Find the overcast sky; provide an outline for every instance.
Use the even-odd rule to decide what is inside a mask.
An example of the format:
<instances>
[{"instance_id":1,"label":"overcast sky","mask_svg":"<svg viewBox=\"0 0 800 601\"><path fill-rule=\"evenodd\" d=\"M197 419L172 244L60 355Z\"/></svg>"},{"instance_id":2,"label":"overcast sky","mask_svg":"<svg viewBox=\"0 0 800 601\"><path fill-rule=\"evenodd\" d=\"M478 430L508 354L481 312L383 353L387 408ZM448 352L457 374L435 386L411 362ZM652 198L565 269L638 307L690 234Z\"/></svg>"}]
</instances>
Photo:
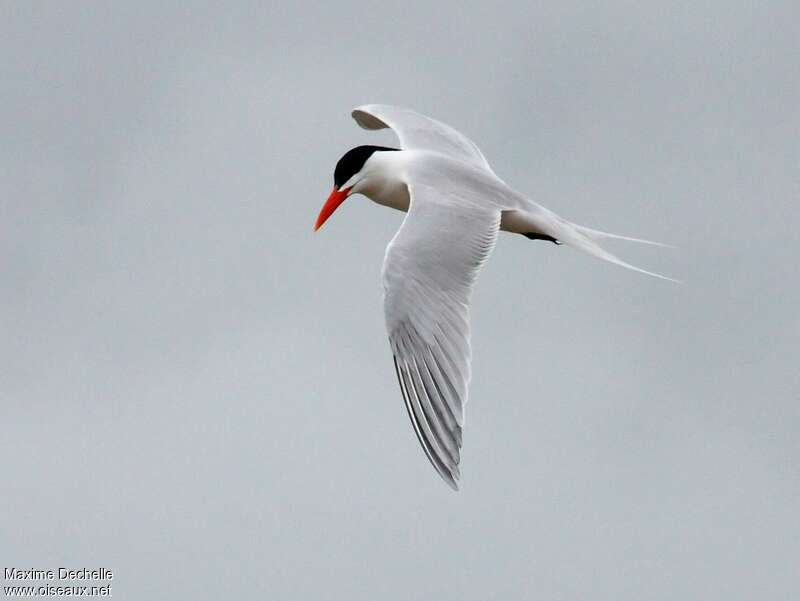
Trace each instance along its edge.
<instances>
[{"instance_id":1,"label":"overcast sky","mask_svg":"<svg viewBox=\"0 0 800 601\"><path fill-rule=\"evenodd\" d=\"M115 598L139 601L245 599L372 600L793 600L800 597L800 368L800 282L797 261L800 251L800 3L786 2L686 2L350 3L193 3L190 9L158 2L19 2L0 4L0 471L0 568L110 567ZM677 251L617 243L612 249L637 264L683 279L684 286L651 279L561 247L503 234L476 288L472 312L474 361L459 494L440 481L420 450L403 407L384 331L379 278L383 251L403 216L360 197L351 198L317 235L311 231L339 156L353 145L395 143L390 132L363 132L349 117L350 108L370 101L405 105L448 122L475 140L503 180L576 223L675 244Z\"/></svg>"}]
</instances>

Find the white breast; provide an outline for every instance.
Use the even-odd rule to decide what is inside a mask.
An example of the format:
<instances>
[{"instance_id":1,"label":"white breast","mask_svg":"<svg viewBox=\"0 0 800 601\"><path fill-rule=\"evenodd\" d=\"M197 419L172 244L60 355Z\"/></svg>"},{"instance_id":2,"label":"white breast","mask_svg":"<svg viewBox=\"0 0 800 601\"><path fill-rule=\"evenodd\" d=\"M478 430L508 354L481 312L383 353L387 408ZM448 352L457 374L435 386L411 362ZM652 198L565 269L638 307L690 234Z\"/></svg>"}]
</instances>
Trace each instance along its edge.
<instances>
[{"instance_id":1,"label":"white breast","mask_svg":"<svg viewBox=\"0 0 800 601\"><path fill-rule=\"evenodd\" d=\"M378 204L406 212L409 207L409 194L408 189L401 175L403 171L406 153L402 151L375 152L364 167L365 175L364 179L355 186L354 191L366 196Z\"/></svg>"}]
</instances>

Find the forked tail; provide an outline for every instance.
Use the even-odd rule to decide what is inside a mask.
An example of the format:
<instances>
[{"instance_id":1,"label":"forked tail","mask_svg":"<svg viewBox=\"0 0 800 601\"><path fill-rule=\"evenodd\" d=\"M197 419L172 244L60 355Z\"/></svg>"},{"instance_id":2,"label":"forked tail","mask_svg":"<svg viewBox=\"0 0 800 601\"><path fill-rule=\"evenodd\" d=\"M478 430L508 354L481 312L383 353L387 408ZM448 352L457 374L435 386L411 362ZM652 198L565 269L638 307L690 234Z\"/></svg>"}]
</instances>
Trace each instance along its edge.
<instances>
[{"instance_id":1,"label":"forked tail","mask_svg":"<svg viewBox=\"0 0 800 601\"><path fill-rule=\"evenodd\" d=\"M675 248L674 246L659 242L638 238L609 233L575 224L569 224L574 228L591 239L595 241L602 239L614 239L650 245L668 248Z\"/></svg>"},{"instance_id":2,"label":"forked tail","mask_svg":"<svg viewBox=\"0 0 800 601\"><path fill-rule=\"evenodd\" d=\"M578 225L559 218L557 223L551 224L554 232L550 232L559 242L580 250L601 259L632 270L664 280L680 283L680 281L672 278L631 265L604 249L598 244L598 240L605 239L616 239L664 247L668 247L669 245L642 239L608 233Z\"/></svg>"}]
</instances>

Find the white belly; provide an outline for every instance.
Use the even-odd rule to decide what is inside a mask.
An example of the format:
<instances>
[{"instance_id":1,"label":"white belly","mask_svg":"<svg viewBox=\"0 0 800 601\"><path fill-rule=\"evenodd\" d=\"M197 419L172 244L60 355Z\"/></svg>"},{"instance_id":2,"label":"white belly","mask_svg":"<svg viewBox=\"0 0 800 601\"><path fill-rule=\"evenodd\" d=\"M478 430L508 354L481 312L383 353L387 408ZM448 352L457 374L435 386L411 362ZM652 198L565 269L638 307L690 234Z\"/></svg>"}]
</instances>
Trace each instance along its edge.
<instances>
[{"instance_id":1,"label":"white belly","mask_svg":"<svg viewBox=\"0 0 800 601\"><path fill-rule=\"evenodd\" d=\"M543 225L533 214L515 210L502 211L500 229L508 232L525 234L530 233L537 234L541 234L545 232Z\"/></svg>"},{"instance_id":2,"label":"white belly","mask_svg":"<svg viewBox=\"0 0 800 601\"><path fill-rule=\"evenodd\" d=\"M375 153L370 160L371 169L369 175L355 186L355 191L368 197L375 203L405 212L408 211L410 201L408 187L397 174L403 172L404 166L404 161L408 159L408 153L401 151L395 152ZM541 215L521 210L503 210L501 219L500 230L515 233L544 233ZM503 183L502 190L507 190ZM514 193L508 188L507 193Z\"/></svg>"},{"instance_id":3,"label":"white belly","mask_svg":"<svg viewBox=\"0 0 800 601\"><path fill-rule=\"evenodd\" d=\"M378 204L402 211L407 213L409 206L409 194L406 184L399 183L395 185L377 185L371 186L362 192L370 199ZM502 212L500 230L513 233L543 233L544 229L534 216L520 211L511 210Z\"/></svg>"}]
</instances>

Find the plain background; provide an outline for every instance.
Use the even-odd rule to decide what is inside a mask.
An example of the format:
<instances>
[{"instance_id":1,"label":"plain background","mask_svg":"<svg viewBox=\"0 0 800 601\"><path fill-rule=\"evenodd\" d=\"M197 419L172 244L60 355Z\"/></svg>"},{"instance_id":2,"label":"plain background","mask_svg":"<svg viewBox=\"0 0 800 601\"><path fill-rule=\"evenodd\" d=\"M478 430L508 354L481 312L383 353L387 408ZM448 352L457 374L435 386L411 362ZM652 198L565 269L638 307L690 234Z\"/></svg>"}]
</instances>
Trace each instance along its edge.
<instances>
[{"instance_id":1,"label":"plain background","mask_svg":"<svg viewBox=\"0 0 800 601\"><path fill-rule=\"evenodd\" d=\"M788 600L800 597L800 421L799 318L800 3L787 2L552 2L323 3L3 2L0 11L0 363L1 425L0 568L109 567L117 599L511 600ZM351 107L373 101L409 106L452 124L477 141L501 178L579 224L673 243L679 250L612 245L627 260L686 280L682 286L651 279L549 244L503 234L476 290L473 307L474 374L465 437L462 491L452 493L428 465L404 413L383 328L379 275L384 249L403 216L359 197L350 199L317 235L311 231L340 154L356 144L394 144L392 134L363 132L349 118Z\"/></svg>"}]
</instances>

